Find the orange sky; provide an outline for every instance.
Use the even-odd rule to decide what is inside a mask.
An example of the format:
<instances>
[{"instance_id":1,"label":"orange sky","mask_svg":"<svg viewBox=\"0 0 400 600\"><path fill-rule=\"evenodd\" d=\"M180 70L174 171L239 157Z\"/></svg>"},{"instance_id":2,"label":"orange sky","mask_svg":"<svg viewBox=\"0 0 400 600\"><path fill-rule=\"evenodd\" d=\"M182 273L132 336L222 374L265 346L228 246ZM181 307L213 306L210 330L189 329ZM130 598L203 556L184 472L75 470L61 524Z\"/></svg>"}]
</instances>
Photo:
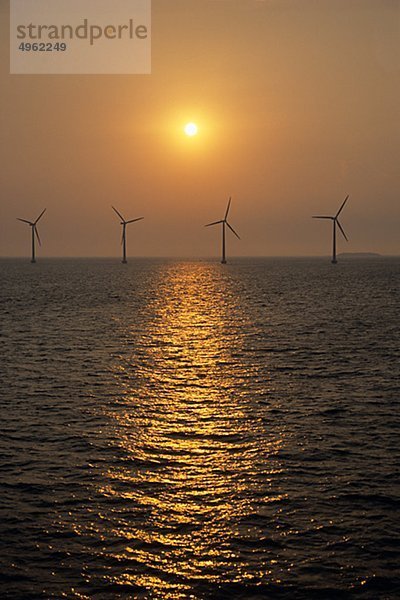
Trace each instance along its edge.
<instances>
[{"instance_id":1,"label":"orange sky","mask_svg":"<svg viewBox=\"0 0 400 600\"><path fill-rule=\"evenodd\" d=\"M330 224L311 220L313 214L334 214L347 194L351 197L340 218L350 242L340 241L339 250L399 254L400 197L399 192L400 121L400 1L391 0L152 0L152 75L121 76L9 76L8 2L0 0L1 35L0 70L0 128L2 173L0 183L0 256L24 256L29 254L29 231L15 217L34 219L47 206L39 229L43 244L41 256L120 256L120 226L110 204L115 205L127 219L144 216L145 220L129 227L128 254L143 256L219 256L219 231L202 225L223 217L228 197L232 195L231 223L242 239L228 238L229 255L328 255L330 251ZM188 120L198 123L199 135L187 139L181 130Z\"/></svg>"}]
</instances>

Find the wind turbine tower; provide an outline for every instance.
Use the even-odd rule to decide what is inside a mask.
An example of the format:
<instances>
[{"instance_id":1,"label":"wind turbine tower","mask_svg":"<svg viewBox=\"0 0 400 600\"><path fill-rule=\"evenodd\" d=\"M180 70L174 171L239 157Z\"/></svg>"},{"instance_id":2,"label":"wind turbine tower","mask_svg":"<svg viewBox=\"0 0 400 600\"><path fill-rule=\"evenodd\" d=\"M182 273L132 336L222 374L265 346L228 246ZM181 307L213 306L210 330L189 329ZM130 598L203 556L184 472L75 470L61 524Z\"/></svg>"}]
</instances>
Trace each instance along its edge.
<instances>
[{"instance_id":1,"label":"wind turbine tower","mask_svg":"<svg viewBox=\"0 0 400 600\"><path fill-rule=\"evenodd\" d=\"M333 240L332 261L331 259L332 264L337 264L336 249L336 243L337 245L336 238L337 240L336 226L338 226L342 234L346 241L348 241L348 239L338 219L338 218L346 203L350 195L347 195L344 201L337 212L335 216L314 216L311 218L322 219L327 219L332 220L333 224Z\"/></svg>"},{"instance_id":2,"label":"wind turbine tower","mask_svg":"<svg viewBox=\"0 0 400 600\"><path fill-rule=\"evenodd\" d=\"M130 220L125 220L123 216L121 214L116 208L112 206L113 209L118 216L121 220L122 230L122 238L121 242L123 249L122 263L125 264L127 263L126 250L126 226L131 223L144 219L144 217L142 217Z\"/></svg>"},{"instance_id":3,"label":"wind turbine tower","mask_svg":"<svg viewBox=\"0 0 400 600\"><path fill-rule=\"evenodd\" d=\"M31 263L36 263L35 238L36 239L41 247L41 241L38 233L37 226L38 221L40 220L44 213L45 213L46 209L44 209L37 219L33 222L24 219L18 218L16 219L28 224L31 228L31 233L32 239L31 244L32 246Z\"/></svg>"},{"instance_id":4,"label":"wind turbine tower","mask_svg":"<svg viewBox=\"0 0 400 600\"><path fill-rule=\"evenodd\" d=\"M232 227L227 220L230 208L231 202L231 198L230 196L228 203L224 219L204 225L207 227L219 224L223 225L222 226L222 258L221 263L226 264L226 226L231 230L238 239L240 239L239 235L236 232Z\"/></svg>"}]
</instances>

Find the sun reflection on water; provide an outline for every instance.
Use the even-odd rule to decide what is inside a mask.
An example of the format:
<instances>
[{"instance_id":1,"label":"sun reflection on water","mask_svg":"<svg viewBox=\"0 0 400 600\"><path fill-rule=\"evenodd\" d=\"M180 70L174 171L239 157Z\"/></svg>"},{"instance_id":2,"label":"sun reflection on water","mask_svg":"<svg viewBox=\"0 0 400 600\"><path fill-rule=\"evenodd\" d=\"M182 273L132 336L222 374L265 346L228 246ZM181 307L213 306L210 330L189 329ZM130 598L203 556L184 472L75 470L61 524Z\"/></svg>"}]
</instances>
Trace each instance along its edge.
<instances>
[{"instance_id":1,"label":"sun reflection on water","mask_svg":"<svg viewBox=\"0 0 400 600\"><path fill-rule=\"evenodd\" d=\"M161 598L182 598L190 587L189 581L213 583L260 581L270 576L267 554L252 556L250 540L263 534L252 523L252 515L274 499L273 480L280 468L275 456L283 443L283 437L268 433L264 417L249 389L248 382L260 380L257 369L242 351L247 322L245 311L236 298L234 286L227 271L220 270L219 265L176 264L164 271L151 304L146 307L146 321L139 334L134 322L128 324L133 340L130 358L115 365L115 382L121 389L121 403L111 414L124 458L108 472L102 494L117 501L115 526L110 533L122 542L114 556L128 567L114 577L115 583L138 586ZM247 538L250 551L244 553L237 542ZM258 381L265 396L268 392L268 381Z\"/></svg>"}]
</instances>

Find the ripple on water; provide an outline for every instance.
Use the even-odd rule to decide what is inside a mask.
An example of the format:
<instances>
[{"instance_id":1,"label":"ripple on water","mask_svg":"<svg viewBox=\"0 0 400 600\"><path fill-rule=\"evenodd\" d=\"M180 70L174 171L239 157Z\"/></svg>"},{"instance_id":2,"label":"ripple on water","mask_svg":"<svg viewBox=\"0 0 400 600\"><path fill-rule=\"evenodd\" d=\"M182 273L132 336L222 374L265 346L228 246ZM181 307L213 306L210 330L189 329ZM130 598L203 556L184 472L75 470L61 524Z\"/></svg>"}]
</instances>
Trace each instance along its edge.
<instances>
[{"instance_id":1,"label":"ripple on water","mask_svg":"<svg viewBox=\"0 0 400 600\"><path fill-rule=\"evenodd\" d=\"M288 599L353 598L394 600L400 596L398 525L398 391L399 340L394 282L399 270L398 261L344 263L334 273L323 261L252 261L229 264L136 261L124 268L107 261L44 261L35 273L20 261L0 261L5 283L0 288L1 411L0 579L4 598L172 598L261 598Z\"/></svg>"}]
</instances>

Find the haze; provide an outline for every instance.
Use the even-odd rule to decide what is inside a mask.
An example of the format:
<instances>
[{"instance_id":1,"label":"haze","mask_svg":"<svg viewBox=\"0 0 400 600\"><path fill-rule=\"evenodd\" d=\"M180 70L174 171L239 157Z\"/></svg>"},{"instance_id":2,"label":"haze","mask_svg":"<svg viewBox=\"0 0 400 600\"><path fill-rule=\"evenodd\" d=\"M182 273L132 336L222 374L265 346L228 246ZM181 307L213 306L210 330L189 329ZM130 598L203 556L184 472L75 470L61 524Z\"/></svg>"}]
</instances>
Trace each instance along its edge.
<instances>
[{"instance_id":1,"label":"haze","mask_svg":"<svg viewBox=\"0 0 400 600\"><path fill-rule=\"evenodd\" d=\"M400 1L389 0L152 0L152 75L143 76L9 76L9 10L7 1L1 0L1 107L0 256L29 256L29 230L15 218L35 219L46 206L47 211L40 223L41 256L120 256L120 225L110 206L114 204L128 220L144 215L145 220L129 227L128 248L129 256L220 256L219 231L204 224L223 218L228 196L232 196L230 220L242 239L228 238L229 255L253 256L330 254L330 225L310 219L313 214L334 214L347 194L351 196L340 219L351 241L339 241L338 251L399 254L400 62ZM199 134L189 139L182 130L188 121L198 124Z\"/></svg>"}]
</instances>

